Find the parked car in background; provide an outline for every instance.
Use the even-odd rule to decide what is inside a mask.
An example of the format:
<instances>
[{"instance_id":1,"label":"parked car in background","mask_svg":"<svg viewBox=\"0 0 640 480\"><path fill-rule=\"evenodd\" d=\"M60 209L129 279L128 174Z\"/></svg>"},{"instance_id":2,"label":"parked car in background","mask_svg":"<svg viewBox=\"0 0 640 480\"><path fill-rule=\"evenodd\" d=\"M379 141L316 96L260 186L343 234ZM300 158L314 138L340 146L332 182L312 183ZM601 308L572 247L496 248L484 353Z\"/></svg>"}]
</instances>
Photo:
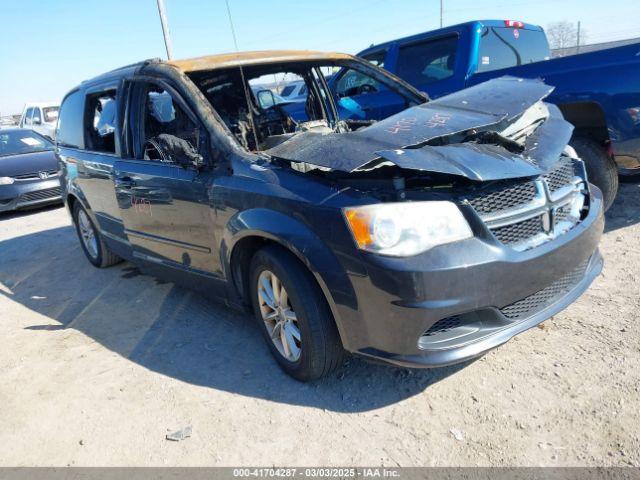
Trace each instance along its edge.
<instances>
[{"instance_id":1,"label":"parked car in background","mask_svg":"<svg viewBox=\"0 0 640 480\"><path fill-rule=\"evenodd\" d=\"M307 116L305 111L306 95L304 96L303 100L296 101L288 100L269 89L263 88L258 84L256 85L251 85L252 91L260 107L265 110L273 107L276 105L295 121L300 121L304 122Z\"/></svg>"},{"instance_id":2,"label":"parked car in background","mask_svg":"<svg viewBox=\"0 0 640 480\"><path fill-rule=\"evenodd\" d=\"M30 208L62 202L60 183L58 175L57 159L54 153L54 145L50 140L31 130L14 128L0 129L0 212L26 208Z\"/></svg>"},{"instance_id":3,"label":"parked car in background","mask_svg":"<svg viewBox=\"0 0 640 480\"><path fill-rule=\"evenodd\" d=\"M287 101L296 102L304 102L307 97L307 89L306 85L304 81L293 81L288 83L280 90L279 95Z\"/></svg>"},{"instance_id":4,"label":"parked car in background","mask_svg":"<svg viewBox=\"0 0 640 480\"><path fill-rule=\"evenodd\" d=\"M48 138L53 139L58 118L59 104L50 102L48 103L27 103L24 108L18 125L22 128L31 129Z\"/></svg>"},{"instance_id":5,"label":"parked car in background","mask_svg":"<svg viewBox=\"0 0 640 480\"><path fill-rule=\"evenodd\" d=\"M541 81L499 78L431 102L405 82L363 60L346 54L299 51L281 51L213 56L171 61L149 60L85 81L66 95L62 103L56 141L62 172L63 195L86 257L95 267L105 267L127 258L143 270L190 286L231 305L251 310L278 365L299 381L324 376L342 363L344 351L404 367L436 367L475 358L564 309L586 290L603 266L597 247L603 229L602 198L597 186L589 186L583 164L567 144L573 129L555 106L542 101L552 89ZM342 117L321 72L334 64L376 89L395 94L406 109L383 120ZM303 77L309 91L303 120L294 120L266 89L262 103L251 89L253 79L292 74ZM237 355L253 355L257 352L237 349Z\"/></svg>"},{"instance_id":6,"label":"parked car in background","mask_svg":"<svg viewBox=\"0 0 640 480\"><path fill-rule=\"evenodd\" d=\"M640 43L575 55L551 59L546 35L541 27L516 21L483 20L464 23L379 44L362 51L358 55L399 76L419 90L424 91L434 98L504 75L528 78L541 78L555 89L547 100L557 105L566 119L576 127L571 144L586 163L590 181L602 188L607 209L614 200L618 187L618 171L623 178L640 180L640 125L637 112L640 107ZM355 98L362 107L377 110L384 116L390 111L402 109L385 91L375 92L368 90ZM348 77L341 81L338 73L337 86L341 86Z\"/></svg>"},{"instance_id":7,"label":"parked car in background","mask_svg":"<svg viewBox=\"0 0 640 480\"><path fill-rule=\"evenodd\" d=\"M13 116L2 116L4 117L0 117L0 128L13 127L17 126L17 122L15 120Z\"/></svg>"}]
</instances>

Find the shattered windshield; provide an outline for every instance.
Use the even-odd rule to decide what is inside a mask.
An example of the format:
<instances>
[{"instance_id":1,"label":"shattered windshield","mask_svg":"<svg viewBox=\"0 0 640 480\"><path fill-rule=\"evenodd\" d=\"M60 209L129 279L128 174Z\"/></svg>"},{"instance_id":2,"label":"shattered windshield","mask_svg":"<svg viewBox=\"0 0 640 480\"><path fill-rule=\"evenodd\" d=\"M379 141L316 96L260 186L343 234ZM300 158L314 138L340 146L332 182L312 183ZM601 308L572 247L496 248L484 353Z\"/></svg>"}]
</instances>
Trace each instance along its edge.
<instances>
[{"instance_id":1,"label":"shattered windshield","mask_svg":"<svg viewBox=\"0 0 640 480\"><path fill-rule=\"evenodd\" d=\"M423 98L415 91L389 77L380 70L365 63L340 61L323 63L304 61L233 68L196 72L189 75L242 146L249 151L263 151L285 142L300 133L309 131L343 133L365 127L409 107L424 102ZM278 93L284 85L303 84L296 102L285 101Z\"/></svg>"}]
</instances>

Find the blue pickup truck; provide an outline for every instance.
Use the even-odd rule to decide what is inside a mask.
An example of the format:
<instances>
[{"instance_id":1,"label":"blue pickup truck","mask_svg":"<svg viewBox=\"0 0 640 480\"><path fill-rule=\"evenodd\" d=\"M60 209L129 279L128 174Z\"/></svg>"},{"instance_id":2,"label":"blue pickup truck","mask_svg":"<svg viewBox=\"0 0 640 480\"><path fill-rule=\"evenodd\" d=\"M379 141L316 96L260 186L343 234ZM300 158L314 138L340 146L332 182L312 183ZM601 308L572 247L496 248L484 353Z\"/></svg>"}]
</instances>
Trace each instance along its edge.
<instances>
[{"instance_id":1,"label":"blue pickup truck","mask_svg":"<svg viewBox=\"0 0 640 480\"><path fill-rule=\"evenodd\" d=\"M618 188L618 173L624 178L640 179L640 43L610 49L551 59L546 35L541 27L510 20L469 22L371 46L357 55L387 70L434 98L504 75L528 78L541 78L556 89L546 100L559 106L564 116L575 128L571 144L586 163L591 180L603 190L607 208L612 203ZM381 119L404 108L395 93L375 85L362 84L351 72L338 71L331 82L335 93L345 105L357 105L354 115L367 120ZM496 92L496 101L500 101L500 92Z\"/></svg>"}]
</instances>

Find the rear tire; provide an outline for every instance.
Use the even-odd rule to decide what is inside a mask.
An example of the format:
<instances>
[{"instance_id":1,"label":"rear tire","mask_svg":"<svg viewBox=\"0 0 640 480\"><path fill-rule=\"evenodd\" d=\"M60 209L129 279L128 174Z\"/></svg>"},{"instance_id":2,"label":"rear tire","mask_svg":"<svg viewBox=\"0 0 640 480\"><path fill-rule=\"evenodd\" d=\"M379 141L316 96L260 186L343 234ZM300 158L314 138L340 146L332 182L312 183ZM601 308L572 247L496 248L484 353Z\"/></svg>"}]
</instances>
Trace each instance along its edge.
<instances>
[{"instance_id":1,"label":"rear tire","mask_svg":"<svg viewBox=\"0 0 640 480\"><path fill-rule=\"evenodd\" d=\"M572 139L570 144L576 151L579 157L584 161L589 181L598 187L603 192L603 202L605 212L609 209L615 198L618 190L619 182L617 166L614 160L606 151L602 146L590 138L578 136Z\"/></svg>"},{"instance_id":2,"label":"rear tire","mask_svg":"<svg viewBox=\"0 0 640 480\"><path fill-rule=\"evenodd\" d=\"M105 243L99 231L96 227L85 209L81 206L79 202L75 202L73 209L73 219L77 234L82 248L87 258L91 264L99 268L106 268L122 261L120 257L113 253Z\"/></svg>"},{"instance_id":3,"label":"rear tire","mask_svg":"<svg viewBox=\"0 0 640 480\"><path fill-rule=\"evenodd\" d=\"M253 257L250 266L250 294L256 320L274 357L282 369L295 379L303 382L320 378L327 375L341 365L344 360L344 352L334 319L324 296L312 275L291 253L277 246L267 246L259 250ZM295 338L296 342L291 349L284 345L289 331L289 339ZM265 291L264 282L275 277L276 288L269 282ZM284 302L279 304L277 288L282 290ZM280 321L280 331L276 330ZM274 298L266 299L273 294Z\"/></svg>"}]
</instances>

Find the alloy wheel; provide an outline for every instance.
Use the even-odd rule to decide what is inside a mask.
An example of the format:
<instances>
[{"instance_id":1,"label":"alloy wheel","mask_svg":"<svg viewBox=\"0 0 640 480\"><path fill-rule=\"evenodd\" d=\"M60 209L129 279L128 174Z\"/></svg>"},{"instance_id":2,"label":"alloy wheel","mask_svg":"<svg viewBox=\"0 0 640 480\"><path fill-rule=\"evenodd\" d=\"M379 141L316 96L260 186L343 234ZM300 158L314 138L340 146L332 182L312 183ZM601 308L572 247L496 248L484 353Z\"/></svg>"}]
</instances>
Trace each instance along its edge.
<instances>
[{"instance_id":1,"label":"alloy wheel","mask_svg":"<svg viewBox=\"0 0 640 480\"><path fill-rule=\"evenodd\" d=\"M280 354L290 362L296 362L301 357L301 335L296 314L291 305L287 292L279 278L271 271L265 270L259 275L257 289L258 299L261 315L270 338Z\"/></svg>"},{"instance_id":2,"label":"alloy wheel","mask_svg":"<svg viewBox=\"0 0 640 480\"><path fill-rule=\"evenodd\" d=\"M98 253L97 239L92 224L84 210L80 209L78 213L78 225L82 242L90 256L94 259L97 259Z\"/></svg>"}]
</instances>

